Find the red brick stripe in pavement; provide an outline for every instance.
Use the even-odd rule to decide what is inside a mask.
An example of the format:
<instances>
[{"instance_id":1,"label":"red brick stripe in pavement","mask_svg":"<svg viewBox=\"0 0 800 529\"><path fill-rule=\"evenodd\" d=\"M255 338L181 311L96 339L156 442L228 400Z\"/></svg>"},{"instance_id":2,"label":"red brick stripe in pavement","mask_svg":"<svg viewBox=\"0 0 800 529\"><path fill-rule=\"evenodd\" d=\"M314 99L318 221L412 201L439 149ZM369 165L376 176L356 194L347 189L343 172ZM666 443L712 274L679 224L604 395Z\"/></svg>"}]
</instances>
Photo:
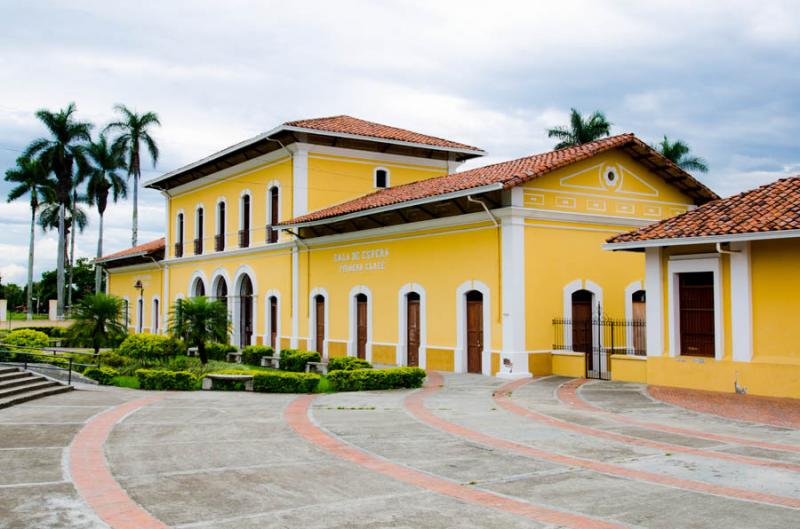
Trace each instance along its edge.
<instances>
[{"instance_id":1,"label":"red brick stripe in pavement","mask_svg":"<svg viewBox=\"0 0 800 529\"><path fill-rule=\"evenodd\" d=\"M652 422L639 420L620 414L614 413L596 406L586 401L578 392L578 388L589 381L584 379L577 379L567 382L558 388L558 398L564 403L571 406L593 412L603 413L605 417L623 423L638 426L649 429L710 440L781 451L794 452L800 453L800 446L768 442L728 435L710 433L692 429L670 426Z\"/></svg>"},{"instance_id":2,"label":"red brick stripe in pavement","mask_svg":"<svg viewBox=\"0 0 800 529\"><path fill-rule=\"evenodd\" d=\"M162 396L152 396L139 399L114 407L91 418L77 434L69 448L69 467L73 482L80 496L101 519L113 529L169 529L166 525L151 515L132 500L112 475L107 461L104 455L104 444L115 425L128 414L163 398Z\"/></svg>"},{"instance_id":3,"label":"red brick stripe in pavement","mask_svg":"<svg viewBox=\"0 0 800 529\"><path fill-rule=\"evenodd\" d=\"M424 405L424 398L439 390L443 380L440 374L428 372L429 386L406 398L406 408L420 420L451 434L489 446L505 449L526 456L565 465L588 469L601 473L625 478L637 481L645 481L680 489L744 500L800 509L800 499L781 496L673 477L659 473L630 469L622 466L594 461L553 452L484 434L445 420L431 413ZM515 414L540 422L548 422L541 419L548 418L515 404L508 399L507 393L531 380L522 379L502 386L495 392L495 400L501 407Z\"/></svg>"},{"instance_id":4,"label":"red brick stripe in pavement","mask_svg":"<svg viewBox=\"0 0 800 529\"><path fill-rule=\"evenodd\" d=\"M308 416L310 406L316 396L307 395L299 397L288 406L285 413L285 419L290 426L297 433L308 441L326 450L339 458L408 484L473 504L523 516L541 523L550 524L577 529L620 529L626 526L539 506L430 475L386 460L354 447L326 432L314 424Z\"/></svg>"}]
</instances>

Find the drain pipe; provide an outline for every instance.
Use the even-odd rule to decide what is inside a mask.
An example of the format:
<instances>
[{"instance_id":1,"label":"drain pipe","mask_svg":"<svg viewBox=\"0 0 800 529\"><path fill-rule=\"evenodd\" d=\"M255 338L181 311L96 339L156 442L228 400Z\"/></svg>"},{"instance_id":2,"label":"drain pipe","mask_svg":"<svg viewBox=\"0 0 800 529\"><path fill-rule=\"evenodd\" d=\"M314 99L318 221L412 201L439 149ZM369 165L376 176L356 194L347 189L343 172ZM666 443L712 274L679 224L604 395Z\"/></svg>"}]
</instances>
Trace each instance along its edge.
<instances>
[{"instance_id":1,"label":"drain pipe","mask_svg":"<svg viewBox=\"0 0 800 529\"><path fill-rule=\"evenodd\" d=\"M467 201L473 203L481 205L488 215L493 223L495 227L499 227L499 224L495 216L491 212L485 202L481 200L473 198L473 195L467 195Z\"/></svg>"},{"instance_id":2,"label":"drain pipe","mask_svg":"<svg viewBox=\"0 0 800 529\"><path fill-rule=\"evenodd\" d=\"M736 250L724 249L723 250L722 245L724 243L718 242L716 244L716 249L717 253L722 254L734 255L737 254L741 253L741 250Z\"/></svg>"}]
</instances>

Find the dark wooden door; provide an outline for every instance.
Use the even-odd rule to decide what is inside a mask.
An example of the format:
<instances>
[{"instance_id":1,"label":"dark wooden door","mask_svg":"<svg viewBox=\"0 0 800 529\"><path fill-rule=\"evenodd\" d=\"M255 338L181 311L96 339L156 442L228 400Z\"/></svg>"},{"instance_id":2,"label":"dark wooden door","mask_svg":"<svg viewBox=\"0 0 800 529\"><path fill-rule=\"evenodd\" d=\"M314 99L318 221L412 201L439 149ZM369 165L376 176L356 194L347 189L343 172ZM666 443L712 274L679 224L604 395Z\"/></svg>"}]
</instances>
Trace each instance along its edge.
<instances>
[{"instance_id":1,"label":"dark wooden door","mask_svg":"<svg viewBox=\"0 0 800 529\"><path fill-rule=\"evenodd\" d=\"M277 332L278 314L277 297L270 297L270 311L269 315L270 327L270 335L269 339L270 341L269 345L274 349L277 349L277 343L278 337Z\"/></svg>"},{"instance_id":2,"label":"dark wooden door","mask_svg":"<svg viewBox=\"0 0 800 529\"><path fill-rule=\"evenodd\" d=\"M484 334L483 323L483 299L478 295L471 299L468 295L467 304L467 370L470 373L482 373L483 334Z\"/></svg>"},{"instance_id":3,"label":"dark wooden door","mask_svg":"<svg viewBox=\"0 0 800 529\"><path fill-rule=\"evenodd\" d=\"M591 372L594 368L592 349L593 342L592 315L592 306L591 295L584 296L574 293L572 303L572 350L575 352L581 352L586 353L587 370Z\"/></svg>"},{"instance_id":4,"label":"dark wooden door","mask_svg":"<svg viewBox=\"0 0 800 529\"><path fill-rule=\"evenodd\" d=\"M322 355L324 350L325 328L325 319L324 315L325 313L324 298L318 295L315 299L315 321L316 325L315 334L315 350Z\"/></svg>"},{"instance_id":5,"label":"dark wooden door","mask_svg":"<svg viewBox=\"0 0 800 529\"><path fill-rule=\"evenodd\" d=\"M357 332L357 354L358 358L366 359L367 327L368 324L367 319L367 299L365 295L361 294L357 296L357 320L356 324Z\"/></svg>"},{"instance_id":6,"label":"dark wooden door","mask_svg":"<svg viewBox=\"0 0 800 529\"><path fill-rule=\"evenodd\" d=\"M410 294L407 298L407 365L415 367L419 365L420 329L420 301L418 296L414 297Z\"/></svg>"},{"instance_id":7,"label":"dark wooden door","mask_svg":"<svg viewBox=\"0 0 800 529\"><path fill-rule=\"evenodd\" d=\"M680 344L681 354L685 355L714 357L715 343L713 272L700 272L698 273L682 273L679 277Z\"/></svg>"},{"instance_id":8,"label":"dark wooden door","mask_svg":"<svg viewBox=\"0 0 800 529\"><path fill-rule=\"evenodd\" d=\"M253 294L252 283L248 277L244 277L240 289L240 324L239 328L240 332L240 347L245 347L251 345L251 338L253 330Z\"/></svg>"}]
</instances>

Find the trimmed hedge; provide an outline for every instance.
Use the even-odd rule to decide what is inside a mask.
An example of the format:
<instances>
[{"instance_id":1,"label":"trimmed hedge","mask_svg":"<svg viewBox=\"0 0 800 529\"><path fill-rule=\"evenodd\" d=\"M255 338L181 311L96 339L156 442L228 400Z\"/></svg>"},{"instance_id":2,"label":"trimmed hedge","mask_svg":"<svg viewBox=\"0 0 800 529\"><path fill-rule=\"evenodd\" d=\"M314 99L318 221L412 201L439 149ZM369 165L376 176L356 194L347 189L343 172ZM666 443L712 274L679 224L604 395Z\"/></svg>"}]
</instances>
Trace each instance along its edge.
<instances>
[{"instance_id":1,"label":"trimmed hedge","mask_svg":"<svg viewBox=\"0 0 800 529\"><path fill-rule=\"evenodd\" d=\"M333 388L337 391L354 391L411 388L417 388L421 386L426 376L426 372L422 368L412 367L398 367L400 368L376 369L337 370L329 373L328 378Z\"/></svg>"},{"instance_id":2,"label":"trimmed hedge","mask_svg":"<svg viewBox=\"0 0 800 529\"><path fill-rule=\"evenodd\" d=\"M92 379L103 385L107 385L111 384L113 378L119 375L118 371L110 367L89 367L84 370L83 375Z\"/></svg>"},{"instance_id":3,"label":"trimmed hedge","mask_svg":"<svg viewBox=\"0 0 800 529\"><path fill-rule=\"evenodd\" d=\"M18 329L9 333L3 340L4 343L21 347L38 348L47 347L49 344L49 339L48 335L40 331L29 329Z\"/></svg>"},{"instance_id":4,"label":"trimmed hedge","mask_svg":"<svg viewBox=\"0 0 800 529\"><path fill-rule=\"evenodd\" d=\"M238 349L236 347L230 344L214 343L211 342L206 344L206 355L209 360L226 361L226 357L227 353L234 352Z\"/></svg>"},{"instance_id":5,"label":"trimmed hedge","mask_svg":"<svg viewBox=\"0 0 800 529\"><path fill-rule=\"evenodd\" d=\"M68 330L67 328L58 327L52 326L42 326L38 327L21 327L15 330L34 330L45 334L51 338L63 338L67 336Z\"/></svg>"},{"instance_id":6,"label":"trimmed hedge","mask_svg":"<svg viewBox=\"0 0 800 529\"><path fill-rule=\"evenodd\" d=\"M280 369L284 371L297 372L305 372L305 367L307 362L321 362L321 355L317 352L312 352L293 349L283 349L280 354Z\"/></svg>"},{"instance_id":7,"label":"trimmed hedge","mask_svg":"<svg viewBox=\"0 0 800 529\"><path fill-rule=\"evenodd\" d=\"M363 359L355 357L335 357L328 360L328 371L343 370L368 369L372 368L372 365L367 361Z\"/></svg>"},{"instance_id":8,"label":"trimmed hedge","mask_svg":"<svg viewBox=\"0 0 800 529\"><path fill-rule=\"evenodd\" d=\"M321 377L317 374L274 371L265 371L263 372L252 372L253 376L253 388L256 392L279 393L312 393L317 386Z\"/></svg>"},{"instance_id":9,"label":"trimmed hedge","mask_svg":"<svg viewBox=\"0 0 800 529\"><path fill-rule=\"evenodd\" d=\"M261 361L261 358L265 356L273 356L274 352L273 348L268 346L261 346L255 345L245 347L242 351L242 363L245 364L259 366Z\"/></svg>"},{"instance_id":10,"label":"trimmed hedge","mask_svg":"<svg viewBox=\"0 0 800 529\"><path fill-rule=\"evenodd\" d=\"M188 371L173 371L144 369L140 369L135 372L141 389L148 390L175 390L184 391L196 389L197 377Z\"/></svg>"},{"instance_id":11,"label":"trimmed hedge","mask_svg":"<svg viewBox=\"0 0 800 529\"><path fill-rule=\"evenodd\" d=\"M171 337L166 336L142 333L129 335L120 345L117 351L120 355L140 359L150 359L174 356L181 354L186 350L183 343Z\"/></svg>"}]
</instances>

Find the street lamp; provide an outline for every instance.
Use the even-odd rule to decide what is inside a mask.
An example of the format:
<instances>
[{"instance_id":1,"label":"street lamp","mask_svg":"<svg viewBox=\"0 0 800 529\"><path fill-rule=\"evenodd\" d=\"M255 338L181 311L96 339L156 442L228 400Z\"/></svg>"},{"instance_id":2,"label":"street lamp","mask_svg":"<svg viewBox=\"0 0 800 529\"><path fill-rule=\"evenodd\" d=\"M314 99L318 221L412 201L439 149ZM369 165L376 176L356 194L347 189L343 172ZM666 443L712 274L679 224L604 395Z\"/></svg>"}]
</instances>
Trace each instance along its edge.
<instances>
[{"instance_id":1,"label":"street lamp","mask_svg":"<svg viewBox=\"0 0 800 529\"><path fill-rule=\"evenodd\" d=\"M144 288L143 284L141 280L137 280L134 285L135 289L139 290L139 297L137 305L137 324L136 329L137 333L141 333L143 330L142 325L143 327L143 292Z\"/></svg>"}]
</instances>

